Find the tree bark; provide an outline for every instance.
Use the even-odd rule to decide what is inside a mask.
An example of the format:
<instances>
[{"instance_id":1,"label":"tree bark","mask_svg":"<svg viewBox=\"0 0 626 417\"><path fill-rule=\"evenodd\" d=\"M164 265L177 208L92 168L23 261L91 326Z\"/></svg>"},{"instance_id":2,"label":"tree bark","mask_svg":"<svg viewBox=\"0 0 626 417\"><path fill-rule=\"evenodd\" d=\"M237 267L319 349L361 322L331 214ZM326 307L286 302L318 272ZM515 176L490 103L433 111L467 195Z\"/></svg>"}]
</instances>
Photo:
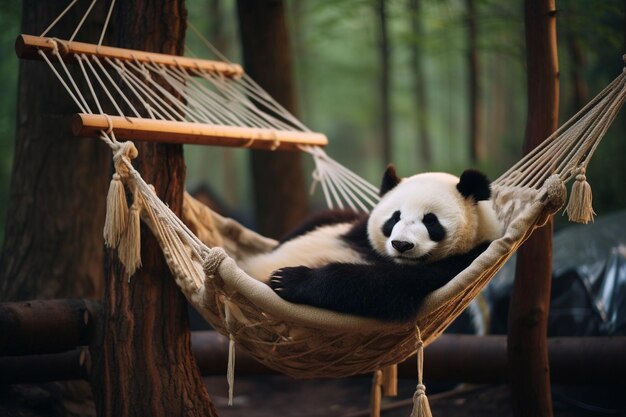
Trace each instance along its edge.
<instances>
[{"instance_id":1,"label":"tree bark","mask_svg":"<svg viewBox=\"0 0 626 417\"><path fill-rule=\"evenodd\" d=\"M39 298L98 297L103 293L103 250L102 231L104 220L106 189L109 179L110 151L97 140L72 138L66 118L77 111L76 106L45 63L37 61L21 61L19 71L15 149L7 212L4 244L0 256L0 300L21 300ZM46 1L24 0L22 12L22 33L40 33L48 22L52 21L68 3L64 0ZM52 36L67 39L78 20L78 13L72 10L54 30ZM90 17L81 31L82 36L94 39L102 23ZM104 191L95 194L94 189Z\"/></svg>"},{"instance_id":2,"label":"tree bark","mask_svg":"<svg viewBox=\"0 0 626 417\"><path fill-rule=\"evenodd\" d=\"M206 390L191 351L186 302L172 278L157 242L146 227L142 226L141 252L143 267L128 281L122 267L113 254L109 254L103 311L103 325L101 337L92 345L93 371L91 378L98 416L198 416L217 415ZM143 0L118 3L115 20L117 44L122 47L173 54L179 54L183 51L186 14L183 0ZM178 216L181 212L185 173L181 146L146 143L138 143L139 156L134 164L145 180L154 186L157 193Z\"/></svg>"},{"instance_id":3,"label":"tree bark","mask_svg":"<svg viewBox=\"0 0 626 417\"><path fill-rule=\"evenodd\" d=\"M422 57L422 52L424 48L420 47L421 42L425 39L422 26L421 4L421 0L409 0L409 11L411 19L412 32L414 39L411 45L411 64L414 76L414 95L417 111L416 117L419 137L419 159L424 165L426 171L432 164L432 158L431 141L429 129L429 106L426 91L426 80Z\"/></svg>"},{"instance_id":4,"label":"tree bark","mask_svg":"<svg viewBox=\"0 0 626 417\"><path fill-rule=\"evenodd\" d=\"M552 416L551 390L547 349L547 318L549 309L552 269L552 239L553 227L551 219L547 225L535 231L518 252L516 267L516 276L511 301L509 317L508 349L511 379L513 407L515 416ZM523 152L528 153L556 129L558 119L559 79L556 34L555 0L532 1L525 0L525 27L528 82L528 116Z\"/></svg>"},{"instance_id":5,"label":"tree bark","mask_svg":"<svg viewBox=\"0 0 626 417\"><path fill-rule=\"evenodd\" d=\"M385 166L393 161L392 127L391 116L390 87L391 83L390 74L390 55L391 55L387 22L387 13L385 0L378 0L377 5L377 15L379 22L379 40L380 62L381 62L379 83L381 120L381 136L383 163Z\"/></svg>"},{"instance_id":6,"label":"tree bark","mask_svg":"<svg viewBox=\"0 0 626 417\"><path fill-rule=\"evenodd\" d=\"M473 165L483 159L483 152L481 140L481 118L482 112L479 97L480 92L479 69L479 63L477 47L477 36L476 7L475 0L466 0L467 16L468 44L467 63L468 63L469 117L469 128L470 160Z\"/></svg>"},{"instance_id":7,"label":"tree bark","mask_svg":"<svg viewBox=\"0 0 626 417\"><path fill-rule=\"evenodd\" d=\"M285 6L283 0L237 0L237 7L244 62L246 72L268 92L275 100L292 113L297 114L297 110L292 73L292 63L286 19ZM308 207L301 153L290 152L251 151L251 163L256 209L257 229L262 234L273 237L280 237L293 228L306 216Z\"/></svg>"}]
</instances>

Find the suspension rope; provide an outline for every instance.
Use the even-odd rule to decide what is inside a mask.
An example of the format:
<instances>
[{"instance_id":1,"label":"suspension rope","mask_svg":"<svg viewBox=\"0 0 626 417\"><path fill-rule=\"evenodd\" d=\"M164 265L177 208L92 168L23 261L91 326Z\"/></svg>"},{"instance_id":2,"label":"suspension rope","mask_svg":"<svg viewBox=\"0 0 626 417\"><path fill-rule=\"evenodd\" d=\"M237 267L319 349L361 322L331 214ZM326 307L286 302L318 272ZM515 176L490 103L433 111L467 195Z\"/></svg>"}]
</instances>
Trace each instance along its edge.
<instances>
[{"instance_id":1,"label":"suspension rope","mask_svg":"<svg viewBox=\"0 0 626 417\"><path fill-rule=\"evenodd\" d=\"M102 43L107 29L109 24L110 18L115 5L116 0L112 0L103 26L99 40L97 46L101 46Z\"/></svg>"},{"instance_id":2,"label":"suspension rope","mask_svg":"<svg viewBox=\"0 0 626 417\"><path fill-rule=\"evenodd\" d=\"M82 27L86 19L91 12L93 8L97 1L98 0L92 0L92 2L83 16L79 23L75 29L75 30L69 39L69 42L72 42Z\"/></svg>"},{"instance_id":3,"label":"suspension rope","mask_svg":"<svg viewBox=\"0 0 626 417\"><path fill-rule=\"evenodd\" d=\"M40 35L40 37L44 37L57 23L75 4L78 0L73 0L52 22Z\"/></svg>"}]
</instances>

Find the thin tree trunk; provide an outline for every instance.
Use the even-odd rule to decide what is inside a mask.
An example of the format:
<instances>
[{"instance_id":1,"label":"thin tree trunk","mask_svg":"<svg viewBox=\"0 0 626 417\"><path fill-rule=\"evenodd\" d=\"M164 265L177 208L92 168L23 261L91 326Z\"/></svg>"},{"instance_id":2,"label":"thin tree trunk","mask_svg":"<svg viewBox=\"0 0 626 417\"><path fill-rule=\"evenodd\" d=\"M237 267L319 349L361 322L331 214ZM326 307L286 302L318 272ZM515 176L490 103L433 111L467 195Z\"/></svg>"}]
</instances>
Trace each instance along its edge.
<instances>
[{"instance_id":1,"label":"thin tree trunk","mask_svg":"<svg viewBox=\"0 0 626 417\"><path fill-rule=\"evenodd\" d=\"M186 302L169 271L157 242L146 227L142 226L142 268L128 281L121 266L111 252L107 264L108 268L103 309L103 325L101 337L92 345L93 371L91 378L98 416L202 416L217 415L205 388L191 351ZM175 54L183 52L186 14L183 0L144 0L119 3L115 19L118 45L128 48ZM145 180L154 186L157 194L180 216L184 186L185 170L181 146L146 143L138 143L139 156L134 164Z\"/></svg>"},{"instance_id":2,"label":"thin tree trunk","mask_svg":"<svg viewBox=\"0 0 626 417\"><path fill-rule=\"evenodd\" d=\"M302 1L289 2L290 21L292 22L291 31L293 42L293 58L295 69L297 90L298 92L298 99L300 114L305 115L310 114L311 105L310 100L311 82L311 73L308 59L311 54L309 50L307 39L307 33L308 23L306 19L308 15L307 3Z\"/></svg>"},{"instance_id":3,"label":"thin tree trunk","mask_svg":"<svg viewBox=\"0 0 626 417\"><path fill-rule=\"evenodd\" d=\"M248 74L285 108L296 115L297 112L294 87L292 75L292 64L289 37L286 21L285 4L282 0L238 0L237 4L240 32L243 49L244 65ZM251 151L251 160L258 229L260 233L274 237L282 236L297 225L307 214L308 205L301 154L292 152Z\"/></svg>"},{"instance_id":4,"label":"thin tree trunk","mask_svg":"<svg viewBox=\"0 0 626 417\"><path fill-rule=\"evenodd\" d=\"M582 108L587 101L588 97L588 87L585 79L583 73L585 62L581 46L576 34L574 31L568 28L566 32L566 39L567 49L571 60L570 71L573 87L573 104L572 114L573 114Z\"/></svg>"},{"instance_id":5,"label":"thin tree trunk","mask_svg":"<svg viewBox=\"0 0 626 417\"><path fill-rule=\"evenodd\" d=\"M90 139L77 140L71 136L65 118L78 110L45 63L37 61L21 61L19 71L15 149L7 212L4 244L0 258L0 300L19 300L41 298L97 297L103 293L103 252L102 229L104 221L105 193L93 193L93 189L105 191L109 178L110 152L99 141ZM45 1L24 0L22 12L22 33L40 33L46 25L54 19L67 3L65 0ZM67 38L78 21L77 13L72 10L51 34L56 37ZM80 35L93 38L98 29L91 18L86 21Z\"/></svg>"},{"instance_id":6,"label":"thin tree trunk","mask_svg":"<svg viewBox=\"0 0 626 417\"><path fill-rule=\"evenodd\" d=\"M204 152L220 152L222 155L222 174L221 178L223 182L223 197L230 207L237 205L237 195L236 191L237 183L237 173L235 157L235 150L228 147L223 147L220 149L208 149ZM221 0L208 0L208 18L210 25L208 40L222 53L226 53L226 41L224 33L224 21L222 17L222 4Z\"/></svg>"},{"instance_id":7,"label":"thin tree trunk","mask_svg":"<svg viewBox=\"0 0 626 417\"><path fill-rule=\"evenodd\" d=\"M553 225L551 219L547 225L535 231L517 253L516 276L512 295L509 317L508 347L514 416L552 416L551 390L547 346L547 321L549 308L552 270L552 243ZM526 52L528 79L528 117L523 152L528 153L557 128L559 81L556 33L555 0L532 1L525 0L525 13Z\"/></svg>"},{"instance_id":8,"label":"thin tree trunk","mask_svg":"<svg viewBox=\"0 0 626 417\"><path fill-rule=\"evenodd\" d=\"M477 47L477 36L476 7L475 0L466 0L467 15L468 47L467 59L468 67L469 113L469 130L470 160L473 165L483 159L483 152L481 140L481 118L482 112L479 97L480 88L479 75L479 63Z\"/></svg>"},{"instance_id":9,"label":"thin tree trunk","mask_svg":"<svg viewBox=\"0 0 626 417\"><path fill-rule=\"evenodd\" d=\"M390 77L390 47L387 20L386 0L378 0L377 5L377 15L379 22L379 44L380 58L381 62L379 83L381 104L380 106L381 116L380 120L381 126L381 137L383 161L385 166L393 160L392 137L391 112L390 93L390 86L391 82Z\"/></svg>"},{"instance_id":10,"label":"thin tree trunk","mask_svg":"<svg viewBox=\"0 0 626 417\"><path fill-rule=\"evenodd\" d=\"M431 141L429 129L429 105L427 100L426 85L426 80L422 57L423 49L420 45L424 38L424 35L421 21L422 17L421 4L421 0L409 0L409 11L411 19L411 23L414 40L411 45L411 64L414 76L414 95L417 111L416 117L419 137L419 159L427 170L432 164L432 158Z\"/></svg>"}]
</instances>

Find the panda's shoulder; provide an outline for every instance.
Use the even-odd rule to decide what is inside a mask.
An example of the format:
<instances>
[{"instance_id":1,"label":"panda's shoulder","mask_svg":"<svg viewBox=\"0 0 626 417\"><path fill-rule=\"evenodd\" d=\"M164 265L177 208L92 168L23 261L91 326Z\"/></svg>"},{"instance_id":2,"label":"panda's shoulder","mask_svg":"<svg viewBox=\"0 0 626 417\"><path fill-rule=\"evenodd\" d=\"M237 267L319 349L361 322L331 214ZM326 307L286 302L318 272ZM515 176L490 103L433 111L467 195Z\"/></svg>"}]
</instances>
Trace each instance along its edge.
<instances>
[{"instance_id":1,"label":"panda's shoulder","mask_svg":"<svg viewBox=\"0 0 626 417\"><path fill-rule=\"evenodd\" d=\"M354 224L362 220L367 218L367 214L348 209L336 209L332 210L324 210L316 213L307 218L307 219L296 228L280 239L280 245L297 237L305 235L321 227L347 223L348 224Z\"/></svg>"}]
</instances>

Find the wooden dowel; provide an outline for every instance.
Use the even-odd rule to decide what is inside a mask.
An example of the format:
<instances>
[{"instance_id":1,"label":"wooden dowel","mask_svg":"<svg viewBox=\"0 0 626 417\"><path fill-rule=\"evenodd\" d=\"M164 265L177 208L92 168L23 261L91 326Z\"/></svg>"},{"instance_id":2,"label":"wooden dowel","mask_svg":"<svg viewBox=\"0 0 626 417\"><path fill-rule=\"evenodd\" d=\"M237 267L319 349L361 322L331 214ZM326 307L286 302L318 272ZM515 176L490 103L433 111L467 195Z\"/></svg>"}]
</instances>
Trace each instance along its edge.
<instances>
[{"instance_id":1,"label":"wooden dowel","mask_svg":"<svg viewBox=\"0 0 626 417\"><path fill-rule=\"evenodd\" d=\"M107 131L111 126L117 138L122 139L179 144L197 144L236 147L246 147L258 149L298 150L300 145L324 146L329 142L324 134L311 132L283 131L260 128L254 128L169 121L139 118L99 115L94 115L81 113L75 115L72 120L72 130L75 136L84 137L98 137L102 130Z\"/></svg>"},{"instance_id":2,"label":"wooden dowel","mask_svg":"<svg viewBox=\"0 0 626 417\"><path fill-rule=\"evenodd\" d=\"M73 55L80 54L118 59L125 61L137 61L175 67L180 67L190 70L199 70L222 74L228 77L237 78L243 75L243 68L239 65L217 61L197 59L186 57L106 46L101 46L81 42L60 40L58 39L21 34L16 39L15 47L17 56L23 59L42 59L37 51L42 50L50 59L56 59L53 53L55 41L59 51L64 59L73 60Z\"/></svg>"}]
</instances>

